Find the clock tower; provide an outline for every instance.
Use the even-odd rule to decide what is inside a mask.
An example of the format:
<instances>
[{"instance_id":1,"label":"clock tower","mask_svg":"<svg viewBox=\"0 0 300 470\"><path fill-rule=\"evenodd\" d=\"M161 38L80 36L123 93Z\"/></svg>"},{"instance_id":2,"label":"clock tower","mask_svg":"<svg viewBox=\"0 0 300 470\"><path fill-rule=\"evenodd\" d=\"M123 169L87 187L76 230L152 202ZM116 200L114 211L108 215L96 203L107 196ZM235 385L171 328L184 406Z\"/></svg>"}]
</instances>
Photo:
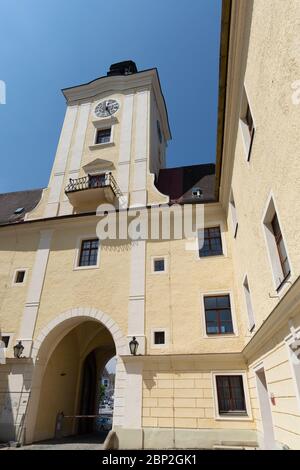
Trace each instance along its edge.
<instances>
[{"instance_id":1,"label":"clock tower","mask_svg":"<svg viewBox=\"0 0 300 470\"><path fill-rule=\"evenodd\" d=\"M160 169L164 167L167 142L171 138L166 107L160 84L157 68L139 71L133 61L126 61L111 65L107 74L88 83L63 89L63 94L66 100L67 108L48 187L44 192L44 196L38 207L30 214L29 218L41 216L46 218L93 211L103 202L109 202L118 207L122 204L131 207L168 202L168 197L161 194L156 188L154 182Z\"/></svg>"}]
</instances>

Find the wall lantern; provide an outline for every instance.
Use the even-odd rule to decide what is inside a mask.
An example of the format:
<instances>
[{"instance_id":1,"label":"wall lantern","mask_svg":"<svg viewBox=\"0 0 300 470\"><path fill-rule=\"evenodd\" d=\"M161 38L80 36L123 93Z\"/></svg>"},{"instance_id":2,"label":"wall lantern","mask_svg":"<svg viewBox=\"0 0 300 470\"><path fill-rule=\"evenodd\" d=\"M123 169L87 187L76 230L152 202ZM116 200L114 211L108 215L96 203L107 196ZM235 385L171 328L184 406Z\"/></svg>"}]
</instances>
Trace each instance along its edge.
<instances>
[{"instance_id":1,"label":"wall lantern","mask_svg":"<svg viewBox=\"0 0 300 470\"><path fill-rule=\"evenodd\" d=\"M23 352L24 348L24 346L23 346L21 341L20 341L13 347L14 353L14 357L16 358L20 358Z\"/></svg>"},{"instance_id":2,"label":"wall lantern","mask_svg":"<svg viewBox=\"0 0 300 470\"><path fill-rule=\"evenodd\" d=\"M132 355L136 355L139 344L138 341L137 341L135 336L134 335L132 339L129 343L129 345L130 351Z\"/></svg>"}]
</instances>

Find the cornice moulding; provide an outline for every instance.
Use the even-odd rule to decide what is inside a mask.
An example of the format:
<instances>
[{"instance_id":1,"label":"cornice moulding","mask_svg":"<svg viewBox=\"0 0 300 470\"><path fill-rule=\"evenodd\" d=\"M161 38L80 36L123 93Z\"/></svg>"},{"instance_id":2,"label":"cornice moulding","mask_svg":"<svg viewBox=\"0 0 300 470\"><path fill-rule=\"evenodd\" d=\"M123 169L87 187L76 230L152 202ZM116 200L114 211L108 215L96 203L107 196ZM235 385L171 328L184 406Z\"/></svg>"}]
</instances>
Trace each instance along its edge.
<instances>
[{"instance_id":1,"label":"cornice moulding","mask_svg":"<svg viewBox=\"0 0 300 470\"><path fill-rule=\"evenodd\" d=\"M71 106L76 104L82 100L91 99L98 95L119 92L129 91L134 93L138 89L145 88L145 91L152 90L154 94L163 119L162 126L164 132L165 140L170 140L171 136L165 104L164 97L163 97L156 69L150 69L150 70L139 72L140 73L124 76L119 76L101 77L89 83L69 88L62 89L63 94L67 100L67 104Z\"/></svg>"}]
</instances>

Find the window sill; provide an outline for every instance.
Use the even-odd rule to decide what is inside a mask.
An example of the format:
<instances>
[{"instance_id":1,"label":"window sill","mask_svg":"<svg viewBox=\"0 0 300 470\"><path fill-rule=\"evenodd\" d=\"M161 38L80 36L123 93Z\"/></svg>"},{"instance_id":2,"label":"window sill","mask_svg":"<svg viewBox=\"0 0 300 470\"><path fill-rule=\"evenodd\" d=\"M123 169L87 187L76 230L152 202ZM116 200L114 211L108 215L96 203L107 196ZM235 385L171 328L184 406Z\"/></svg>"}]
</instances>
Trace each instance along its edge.
<instances>
[{"instance_id":1,"label":"window sill","mask_svg":"<svg viewBox=\"0 0 300 470\"><path fill-rule=\"evenodd\" d=\"M234 233L234 238L236 239L238 231L238 227L239 227L238 223L236 223Z\"/></svg>"},{"instance_id":2,"label":"window sill","mask_svg":"<svg viewBox=\"0 0 300 470\"><path fill-rule=\"evenodd\" d=\"M227 257L224 253L219 255L214 255L202 256L198 255L197 259L200 260L220 258L225 258Z\"/></svg>"},{"instance_id":3,"label":"window sill","mask_svg":"<svg viewBox=\"0 0 300 470\"><path fill-rule=\"evenodd\" d=\"M115 145L115 143L111 141L112 142L108 142L96 144L90 145L89 148L90 150L94 150L103 148L110 147Z\"/></svg>"},{"instance_id":4,"label":"window sill","mask_svg":"<svg viewBox=\"0 0 300 470\"><path fill-rule=\"evenodd\" d=\"M75 271L87 270L94 269L98 269L99 267L98 263L97 265L87 266L77 266L72 269Z\"/></svg>"},{"instance_id":5,"label":"window sill","mask_svg":"<svg viewBox=\"0 0 300 470\"><path fill-rule=\"evenodd\" d=\"M209 334L211 335L206 334L205 337L205 338L212 339L218 339L223 338L221 339L228 338L237 338L238 336L237 334L233 333L222 333L220 334Z\"/></svg>"},{"instance_id":6,"label":"window sill","mask_svg":"<svg viewBox=\"0 0 300 470\"><path fill-rule=\"evenodd\" d=\"M216 421L252 421L252 419L247 413L243 414L227 413L229 414L219 415L216 417L215 418Z\"/></svg>"}]
</instances>

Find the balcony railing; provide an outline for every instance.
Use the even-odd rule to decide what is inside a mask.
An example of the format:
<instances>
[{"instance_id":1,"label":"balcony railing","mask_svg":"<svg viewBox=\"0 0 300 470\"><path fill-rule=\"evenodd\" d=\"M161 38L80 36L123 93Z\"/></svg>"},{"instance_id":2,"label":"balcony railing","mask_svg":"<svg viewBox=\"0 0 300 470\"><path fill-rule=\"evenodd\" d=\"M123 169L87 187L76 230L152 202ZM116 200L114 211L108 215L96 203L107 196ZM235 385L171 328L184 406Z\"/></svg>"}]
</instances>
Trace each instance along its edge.
<instances>
[{"instance_id":1,"label":"balcony railing","mask_svg":"<svg viewBox=\"0 0 300 470\"><path fill-rule=\"evenodd\" d=\"M116 197L120 198L122 195L121 191L118 186L114 178L110 172L99 174L93 175L89 175L79 178L75 179L69 178L69 184L66 186L65 191L66 194L91 189L110 187L114 193Z\"/></svg>"}]
</instances>

